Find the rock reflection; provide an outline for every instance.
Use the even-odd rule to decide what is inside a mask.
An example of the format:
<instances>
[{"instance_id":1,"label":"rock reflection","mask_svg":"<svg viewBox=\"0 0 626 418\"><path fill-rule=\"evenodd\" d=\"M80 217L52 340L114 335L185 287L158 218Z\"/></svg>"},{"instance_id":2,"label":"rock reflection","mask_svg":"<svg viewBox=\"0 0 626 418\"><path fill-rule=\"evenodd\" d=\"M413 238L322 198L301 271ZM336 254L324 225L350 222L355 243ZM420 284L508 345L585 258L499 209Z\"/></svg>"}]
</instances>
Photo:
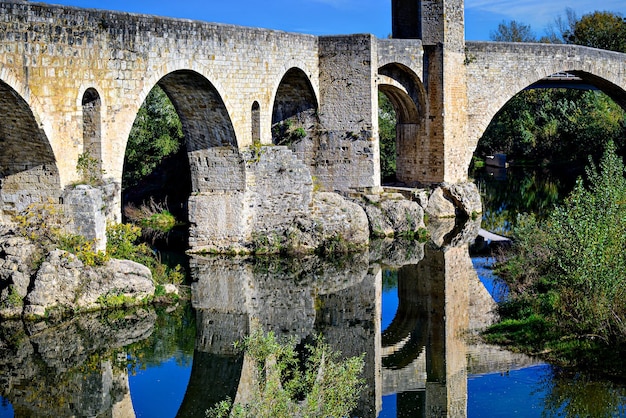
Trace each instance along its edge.
<instances>
[{"instance_id":1,"label":"rock reflection","mask_svg":"<svg viewBox=\"0 0 626 418\"><path fill-rule=\"evenodd\" d=\"M122 347L145 339L153 332L156 316L153 310L140 309L131 314L84 315L59 325L50 325L43 322L35 323L26 323L19 321L5 321L0 328L0 395L11 402L16 416L96 416L133 417L134 413L129 390L126 355Z\"/></svg>"}]
</instances>

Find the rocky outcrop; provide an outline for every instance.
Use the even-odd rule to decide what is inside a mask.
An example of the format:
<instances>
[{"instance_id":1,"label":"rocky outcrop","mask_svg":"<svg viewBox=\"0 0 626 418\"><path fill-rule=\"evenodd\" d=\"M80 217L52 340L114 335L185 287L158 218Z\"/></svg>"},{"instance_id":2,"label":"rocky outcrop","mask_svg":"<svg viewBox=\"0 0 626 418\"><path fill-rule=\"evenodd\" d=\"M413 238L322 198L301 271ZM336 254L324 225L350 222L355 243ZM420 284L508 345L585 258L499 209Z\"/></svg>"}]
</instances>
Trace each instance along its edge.
<instances>
[{"instance_id":1,"label":"rocky outcrop","mask_svg":"<svg viewBox=\"0 0 626 418\"><path fill-rule=\"evenodd\" d=\"M114 301L128 304L135 304L154 294L155 289L150 271L147 267L131 261L111 259L101 266L87 266L74 255L61 250L53 250L47 254L37 245L4 227L0 236L0 252L2 256L0 263L0 317L16 317L24 315L35 317L46 315L53 311L59 313L98 309L110 302L110 298L118 298Z\"/></svg>"},{"instance_id":2,"label":"rocky outcrop","mask_svg":"<svg viewBox=\"0 0 626 418\"><path fill-rule=\"evenodd\" d=\"M443 183L432 192L425 210L431 217L440 218L445 218L459 216L469 217L473 218L482 212L482 204L480 194L475 183L459 183L455 184Z\"/></svg>"},{"instance_id":3,"label":"rocky outcrop","mask_svg":"<svg viewBox=\"0 0 626 418\"><path fill-rule=\"evenodd\" d=\"M76 311L94 309L107 304L107 298L114 297L120 298L129 303L138 302L154 294L155 289L150 270L141 264L127 260L109 260L104 266L92 267L87 266L74 255L60 250L50 252L36 274L32 289L25 298L24 315L29 316L42 316L51 309L71 310Z\"/></svg>"}]
</instances>

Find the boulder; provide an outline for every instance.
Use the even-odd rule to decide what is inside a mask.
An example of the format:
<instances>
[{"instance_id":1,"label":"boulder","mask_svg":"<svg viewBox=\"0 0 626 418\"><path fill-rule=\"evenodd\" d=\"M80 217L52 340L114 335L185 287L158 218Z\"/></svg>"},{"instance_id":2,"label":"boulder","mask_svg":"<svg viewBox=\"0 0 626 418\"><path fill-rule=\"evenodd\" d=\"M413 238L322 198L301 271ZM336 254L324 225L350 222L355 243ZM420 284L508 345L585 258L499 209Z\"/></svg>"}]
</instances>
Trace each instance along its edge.
<instances>
[{"instance_id":1,"label":"boulder","mask_svg":"<svg viewBox=\"0 0 626 418\"><path fill-rule=\"evenodd\" d=\"M437 187L430 196L425 212L432 218L454 218L456 215L456 208L453 201L449 198L442 187Z\"/></svg>"},{"instance_id":2,"label":"boulder","mask_svg":"<svg viewBox=\"0 0 626 418\"><path fill-rule=\"evenodd\" d=\"M367 215L371 234L376 237L389 237L414 234L424 227L424 211L419 203L405 198L399 194L384 195L366 196L364 200L359 201L363 206Z\"/></svg>"},{"instance_id":3,"label":"boulder","mask_svg":"<svg viewBox=\"0 0 626 418\"><path fill-rule=\"evenodd\" d=\"M328 244L332 243L337 246L333 250L340 252L354 248L365 248L369 243L369 226L367 216L361 207L355 203L345 199L338 194L329 192L318 192L313 195L310 217L299 219L287 229L286 234L288 245L293 251L306 253L316 250L329 250Z\"/></svg>"},{"instance_id":4,"label":"boulder","mask_svg":"<svg viewBox=\"0 0 626 418\"><path fill-rule=\"evenodd\" d=\"M95 309L101 307L100 303L108 297L113 296L124 296L129 301L141 302L145 298L154 294L154 287L150 270L141 264L126 260L110 260L103 266L92 267L86 266L74 255L58 249L50 252L36 274L32 288L25 299L24 314L28 316L42 316L52 309L63 311L69 310L73 311Z\"/></svg>"}]
</instances>

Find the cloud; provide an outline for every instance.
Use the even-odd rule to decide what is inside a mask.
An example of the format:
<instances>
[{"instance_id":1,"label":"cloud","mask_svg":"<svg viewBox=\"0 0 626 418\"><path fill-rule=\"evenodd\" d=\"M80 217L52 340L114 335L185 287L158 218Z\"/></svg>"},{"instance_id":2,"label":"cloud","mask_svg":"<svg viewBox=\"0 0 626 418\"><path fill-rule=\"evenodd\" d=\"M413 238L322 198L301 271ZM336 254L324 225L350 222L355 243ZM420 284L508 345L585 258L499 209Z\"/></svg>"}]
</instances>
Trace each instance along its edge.
<instances>
[{"instance_id":1,"label":"cloud","mask_svg":"<svg viewBox=\"0 0 626 418\"><path fill-rule=\"evenodd\" d=\"M465 7L475 13L485 12L504 16L508 20L515 20L522 23L532 24L533 29L538 29L546 24L554 21L559 15L564 16L566 8L570 8L574 10L578 16L597 10L617 12L622 14L626 12L624 0L602 0L600 8L598 0L572 0L566 1L526 0L466 0Z\"/></svg>"}]
</instances>

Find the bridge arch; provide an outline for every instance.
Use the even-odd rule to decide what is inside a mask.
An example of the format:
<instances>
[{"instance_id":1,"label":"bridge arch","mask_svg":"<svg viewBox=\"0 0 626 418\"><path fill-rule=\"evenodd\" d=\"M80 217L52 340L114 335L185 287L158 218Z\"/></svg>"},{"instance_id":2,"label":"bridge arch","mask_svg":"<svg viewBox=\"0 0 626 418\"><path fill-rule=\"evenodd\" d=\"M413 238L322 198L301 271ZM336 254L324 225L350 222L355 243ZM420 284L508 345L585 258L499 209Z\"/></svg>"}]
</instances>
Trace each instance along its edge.
<instances>
[{"instance_id":1,"label":"bridge arch","mask_svg":"<svg viewBox=\"0 0 626 418\"><path fill-rule=\"evenodd\" d=\"M19 213L31 204L42 203L50 200L57 202L61 194L61 181L56 158L50 142L39 119L31 106L20 92L0 78L0 221L5 222L10 220L10 216Z\"/></svg>"},{"instance_id":2,"label":"bridge arch","mask_svg":"<svg viewBox=\"0 0 626 418\"><path fill-rule=\"evenodd\" d=\"M466 65L468 73L469 136L473 151L490 122L505 104L521 91L550 75L564 72L578 76L586 83L595 86L614 100L617 104L626 110L626 54L581 46L565 45L488 42L467 42ZM529 67L528 62L533 62L533 66Z\"/></svg>"},{"instance_id":3,"label":"bridge arch","mask_svg":"<svg viewBox=\"0 0 626 418\"><path fill-rule=\"evenodd\" d=\"M290 146L291 149L298 148L297 143L306 139L317 126L318 120L317 114L318 108L318 100L310 79L304 71L297 67L292 67L284 73L275 91L272 107L271 131L273 144Z\"/></svg>"},{"instance_id":4,"label":"bridge arch","mask_svg":"<svg viewBox=\"0 0 626 418\"><path fill-rule=\"evenodd\" d=\"M425 151L421 145L421 140L426 134L426 98L424 86L418 76L410 68L398 63L391 63L378 68L378 90L387 96L394 108L397 120L396 129L396 179L402 183L414 184L420 181L420 162Z\"/></svg>"}]
</instances>

